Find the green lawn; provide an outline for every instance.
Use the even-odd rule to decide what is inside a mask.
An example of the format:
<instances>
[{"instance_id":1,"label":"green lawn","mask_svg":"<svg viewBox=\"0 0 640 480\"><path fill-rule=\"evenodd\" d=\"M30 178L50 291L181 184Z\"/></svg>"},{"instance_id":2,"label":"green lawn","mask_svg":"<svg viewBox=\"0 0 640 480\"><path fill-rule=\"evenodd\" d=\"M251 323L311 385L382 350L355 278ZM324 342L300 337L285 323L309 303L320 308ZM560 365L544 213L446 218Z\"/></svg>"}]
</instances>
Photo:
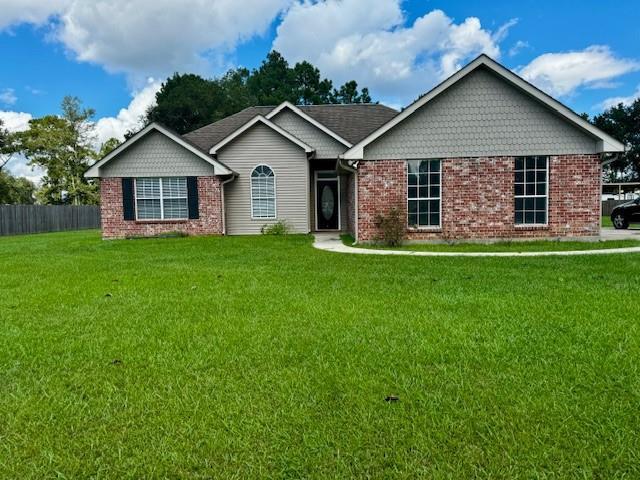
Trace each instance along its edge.
<instances>
[{"instance_id":1,"label":"green lawn","mask_svg":"<svg viewBox=\"0 0 640 480\"><path fill-rule=\"evenodd\" d=\"M610 217L608 216L603 216L602 219L601 226L604 227L613 227L613 224Z\"/></svg>"},{"instance_id":2,"label":"green lawn","mask_svg":"<svg viewBox=\"0 0 640 480\"><path fill-rule=\"evenodd\" d=\"M0 478L433 478L437 479L500 478L640 478L640 254L541 258L432 258L344 255L314 250L309 236L274 237L182 238L101 242L97 231L0 238ZM397 395L400 401L386 402L387 395Z\"/></svg>"}]
</instances>

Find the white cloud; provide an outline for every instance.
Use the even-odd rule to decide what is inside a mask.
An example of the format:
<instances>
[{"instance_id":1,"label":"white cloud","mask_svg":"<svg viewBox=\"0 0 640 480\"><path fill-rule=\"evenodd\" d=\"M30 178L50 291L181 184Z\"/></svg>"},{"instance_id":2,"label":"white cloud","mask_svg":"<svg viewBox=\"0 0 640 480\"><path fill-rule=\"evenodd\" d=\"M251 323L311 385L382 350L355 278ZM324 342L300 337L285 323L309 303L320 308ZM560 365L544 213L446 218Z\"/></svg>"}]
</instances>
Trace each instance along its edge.
<instances>
[{"instance_id":1,"label":"white cloud","mask_svg":"<svg viewBox=\"0 0 640 480\"><path fill-rule=\"evenodd\" d=\"M135 130L141 126L141 119L149 107L155 103L155 94L161 88L161 83L150 78L146 87L139 91L133 94L133 98L127 107L120 110L116 117L106 117L99 119L96 123L96 136L98 146L113 137L122 140L125 133L129 130Z\"/></svg>"},{"instance_id":2,"label":"white cloud","mask_svg":"<svg viewBox=\"0 0 640 480\"><path fill-rule=\"evenodd\" d=\"M148 76L162 76L180 70L209 71L209 58L217 51L228 51L241 42L264 32L282 9L286 7L290 0L183 0L179 2L172 0L121 0L99 1L74 0L61 16L60 23L56 36L78 60L100 64L111 72L124 72L139 80Z\"/></svg>"},{"instance_id":3,"label":"white cloud","mask_svg":"<svg viewBox=\"0 0 640 480\"><path fill-rule=\"evenodd\" d=\"M17 98L15 94L15 90L11 88L7 88L1 91L0 92L0 103L7 105L13 105L17 102Z\"/></svg>"},{"instance_id":4,"label":"white cloud","mask_svg":"<svg viewBox=\"0 0 640 480\"><path fill-rule=\"evenodd\" d=\"M71 2L71 0L0 0L0 30L22 23L29 23L39 25L45 23L49 18L62 12Z\"/></svg>"},{"instance_id":5,"label":"white cloud","mask_svg":"<svg viewBox=\"0 0 640 480\"><path fill-rule=\"evenodd\" d=\"M5 167L12 175L25 177L37 184L44 174L44 170L38 167L34 168L27 164L27 159L21 155L14 155L10 160ZM23 131L29 129L29 122L32 118L31 114L23 112L5 111L0 111L0 118L4 123L4 127L12 132Z\"/></svg>"},{"instance_id":6,"label":"white cloud","mask_svg":"<svg viewBox=\"0 0 640 480\"><path fill-rule=\"evenodd\" d=\"M5 128L11 132L24 131L29 128L29 121L33 118L31 114L23 112L5 111L0 111L0 120L2 120Z\"/></svg>"},{"instance_id":7,"label":"white cloud","mask_svg":"<svg viewBox=\"0 0 640 480\"><path fill-rule=\"evenodd\" d=\"M608 98L601 102L598 106L600 109L605 110L619 104L627 105L631 105L635 100L640 99L640 84L634 93L628 96L620 96Z\"/></svg>"},{"instance_id":8,"label":"white cloud","mask_svg":"<svg viewBox=\"0 0 640 480\"><path fill-rule=\"evenodd\" d=\"M606 88L612 86L612 80L627 73L640 69L640 63L633 60L616 57L607 46L594 45L580 51L543 54L518 71L520 75L551 95L562 96L572 95L579 87L596 88Z\"/></svg>"},{"instance_id":9,"label":"white cloud","mask_svg":"<svg viewBox=\"0 0 640 480\"><path fill-rule=\"evenodd\" d=\"M143 83L148 76L164 76L174 72L187 70L206 73L211 72L211 63L240 43L265 32L271 23L293 0L25 0L0 0L0 30L22 23L42 25L54 19L52 37L63 44L70 54L80 61L98 64L110 72L125 72L135 84Z\"/></svg>"},{"instance_id":10,"label":"white cloud","mask_svg":"<svg viewBox=\"0 0 640 480\"><path fill-rule=\"evenodd\" d=\"M368 86L378 98L383 97L386 102L405 104L459 68L466 62L483 52L495 58L500 56L499 43L517 20L509 21L494 33L482 28L479 19L470 17L457 24L442 11L436 10L416 19L412 25L406 27L400 0L378 0L373 9L370 0L328 0L324 2L313 3L305 1L297 2L284 14L272 46L292 62L307 60L318 66L323 74L338 84L356 78L361 86Z\"/></svg>"},{"instance_id":11,"label":"white cloud","mask_svg":"<svg viewBox=\"0 0 640 480\"><path fill-rule=\"evenodd\" d=\"M530 48L530 46L528 42L520 40L519 40L509 49L508 54L511 58L512 57L516 55L522 51L522 50Z\"/></svg>"}]
</instances>

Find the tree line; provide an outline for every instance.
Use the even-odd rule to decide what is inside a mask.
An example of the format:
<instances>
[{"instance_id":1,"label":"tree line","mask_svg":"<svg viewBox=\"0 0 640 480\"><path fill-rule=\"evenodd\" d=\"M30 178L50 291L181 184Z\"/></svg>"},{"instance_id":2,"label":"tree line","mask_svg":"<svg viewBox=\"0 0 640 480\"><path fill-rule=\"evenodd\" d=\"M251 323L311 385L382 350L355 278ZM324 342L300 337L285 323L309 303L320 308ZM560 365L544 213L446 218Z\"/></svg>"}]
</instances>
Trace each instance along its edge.
<instances>
[{"instance_id":1,"label":"tree line","mask_svg":"<svg viewBox=\"0 0 640 480\"><path fill-rule=\"evenodd\" d=\"M82 176L89 166L119 145L119 139L110 139L102 145L96 145L95 136L94 109L84 107L77 97L68 96L62 100L61 115L50 115L30 120L28 130L21 132L9 132L0 121L0 203L95 204L100 200L97 183ZM277 51L271 51L258 69L235 68L218 78L207 79L195 74L176 74L166 79L157 93L155 103L140 120L140 127L149 122L158 121L182 134L221 119L252 105L276 105L285 101L297 104L368 103L372 100L367 88L359 89L354 79L337 88L310 63L303 61L291 66ZM630 105L617 104L591 119L584 113L584 118L627 145L627 151L608 166L605 175L606 181L640 181L640 98ZM40 167L46 173L38 186L26 179L13 177L5 168L10 160L17 155L25 156L29 165ZM135 131L125 133L125 138L132 136Z\"/></svg>"}]
</instances>

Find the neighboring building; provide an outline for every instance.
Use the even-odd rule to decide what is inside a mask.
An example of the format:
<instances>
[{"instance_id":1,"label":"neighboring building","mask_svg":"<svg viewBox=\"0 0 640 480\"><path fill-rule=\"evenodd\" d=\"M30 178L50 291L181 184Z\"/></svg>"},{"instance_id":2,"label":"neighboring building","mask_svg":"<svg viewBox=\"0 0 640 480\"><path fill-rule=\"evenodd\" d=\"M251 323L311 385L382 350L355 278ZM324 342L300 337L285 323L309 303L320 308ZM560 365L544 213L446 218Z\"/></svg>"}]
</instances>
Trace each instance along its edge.
<instances>
[{"instance_id":1,"label":"neighboring building","mask_svg":"<svg viewBox=\"0 0 640 480\"><path fill-rule=\"evenodd\" d=\"M547 237L581 237L598 235L600 222L601 164L607 153L623 152L623 145L496 62L483 54L399 113L380 104L296 106L286 102L276 107L252 107L183 136L152 123L90 168L85 176L100 178L103 233L104 238L150 235L176 230L194 234L257 234L264 225L286 220L294 232L337 231L351 232L360 242L374 241L380 234L376 218L397 206L406 220L406 238L412 240L448 240Z\"/></svg>"}]
</instances>

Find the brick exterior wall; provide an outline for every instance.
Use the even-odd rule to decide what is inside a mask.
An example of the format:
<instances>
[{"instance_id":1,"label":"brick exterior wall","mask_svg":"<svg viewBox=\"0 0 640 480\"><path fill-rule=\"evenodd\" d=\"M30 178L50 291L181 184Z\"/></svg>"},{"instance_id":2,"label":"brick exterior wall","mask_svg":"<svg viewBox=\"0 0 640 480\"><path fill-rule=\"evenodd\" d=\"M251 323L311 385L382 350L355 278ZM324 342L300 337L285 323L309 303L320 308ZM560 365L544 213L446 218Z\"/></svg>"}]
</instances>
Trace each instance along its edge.
<instances>
[{"instance_id":1,"label":"brick exterior wall","mask_svg":"<svg viewBox=\"0 0 640 480\"><path fill-rule=\"evenodd\" d=\"M100 179L101 203L102 234L105 239L141 236L152 236L164 233L180 231L192 235L223 234L222 194L222 186L218 177L210 176L198 177L199 218L191 220L167 221L125 221L123 212L122 189L122 179L118 177Z\"/></svg>"},{"instance_id":2,"label":"brick exterior wall","mask_svg":"<svg viewBox=\"0 0 640 480\"><path fill-rule=\"evenodd\" d=\"M441 227L437 229L407 229L406 240L456 240L530 238L579 237L599 235L600 226L600 159L598 155L563 155L549 157L549 174L548 225L543 227L537 226L516 226L514 222L514 157L455 158L442 160L442 179L441 194L442 208ZM401 160L360 161L358 172L358 242L373 242L381 235L375 221L376 214L388 212L392 206L399 207L406 222L407 196L407 179L406 162Z\"/></svg>"}]
</instances>

